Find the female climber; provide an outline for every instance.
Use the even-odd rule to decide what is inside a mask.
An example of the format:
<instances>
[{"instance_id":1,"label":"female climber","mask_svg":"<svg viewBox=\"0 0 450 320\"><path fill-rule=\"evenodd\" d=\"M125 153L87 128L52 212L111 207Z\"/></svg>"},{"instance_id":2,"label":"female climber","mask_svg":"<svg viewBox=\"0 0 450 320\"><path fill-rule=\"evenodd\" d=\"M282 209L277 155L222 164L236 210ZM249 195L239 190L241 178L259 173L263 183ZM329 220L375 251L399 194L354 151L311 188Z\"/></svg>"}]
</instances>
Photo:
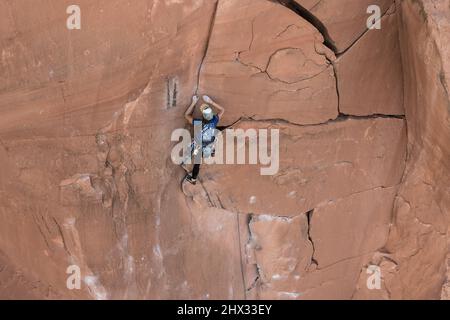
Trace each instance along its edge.
<instances>
[{"instance_id":1,"label":"female climber","mask_svg":"<svg viewBox=\"0 0 450 320\"><path fill-rule=\"evenodd\" d=\"M202 115L202 119L194 119L193 115L195 107L199 99L198 96L194 95L191 104L185 113L185 117L189 124L194 125L194 140L191 149L191 153L194 158L194 164L192 172L186 175L186 180L192 184L196 184L198 174L199 174L201 159L202 157L207 158L214 154L214 145L216 129L220 119L223 115L225 110L208 96L203 96L204 103L201 105L200 110ZM218 114L214 111L213 107L218 110Z\"/></svg>"}]
</instances>

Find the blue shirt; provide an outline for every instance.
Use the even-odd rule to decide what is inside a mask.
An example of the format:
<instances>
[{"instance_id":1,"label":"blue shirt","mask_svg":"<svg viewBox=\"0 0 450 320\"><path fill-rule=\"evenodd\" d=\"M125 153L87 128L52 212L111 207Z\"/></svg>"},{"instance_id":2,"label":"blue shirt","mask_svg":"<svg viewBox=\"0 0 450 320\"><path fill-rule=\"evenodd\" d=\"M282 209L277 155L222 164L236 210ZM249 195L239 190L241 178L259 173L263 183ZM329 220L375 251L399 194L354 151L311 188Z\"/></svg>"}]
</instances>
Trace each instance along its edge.
<instances>
[{"instance_id":1,"label":"blue shirt","mask_svg":"<svg viewBox=\"0 0 450 320\"><path fill-rule=\"evenodd\" d=\"M202 125L201 136L195 137L197 141L201 141L199 140L202 139L203 145L207 145L215 141L215 131L219 122L219 118L217 115L213 115L215 116L209 121L195 120L195 118L193 122L194 128L198 125Z\"/></svg>"}]
</instances>

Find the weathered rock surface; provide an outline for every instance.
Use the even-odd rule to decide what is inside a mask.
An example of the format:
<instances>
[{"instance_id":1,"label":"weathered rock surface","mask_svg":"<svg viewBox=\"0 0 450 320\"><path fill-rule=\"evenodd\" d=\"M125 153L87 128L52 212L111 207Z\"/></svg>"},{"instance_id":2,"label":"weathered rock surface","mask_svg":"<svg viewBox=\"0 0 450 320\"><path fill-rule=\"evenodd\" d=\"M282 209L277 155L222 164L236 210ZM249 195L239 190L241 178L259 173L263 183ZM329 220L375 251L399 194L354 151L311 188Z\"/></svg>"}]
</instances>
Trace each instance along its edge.
<instances>
[{"instance_id":1,"label":"weathered rock surface","mask_svg":"<svg viewBox=\"0 0 450 320\"><path fill-rule=\"evenodd\" d=\"M450 1L430 1L400 1L397 8L401 11L400 38L404 60L405 78L405 105L407 119L410 119L408 130L409 159L404 180L395 203L393 227L385 249L398 265L396 274L385 284L390 288L391 298L439 298L447 276L449 215L450 209L449 169L450 149L448 142L450 134L450 100L448 88L449 63L450 51L448 45L449 41Z\"/></svg>"},{"instance_id":2,"label":"weathered rock surface","mask_svg":"<svg viewBox=\"0 0 450 320\"><path fill-rule=\"evenodd\" d=\"M21 1L0 2L0 208L0 299L330 299L449 298L449 267L450 157L449 42L450 0L432 1L384 0L275 1L263 0L190 0L78 1L82 14L82 30L66 30L66 1L49 2L38 0L30 11ZM239 129L277 129L280 133L279 169L274 175L260 175L267 164L202 165L198 185L180 184L186 171L171 162L172 130L186 126L183 116L193 94L208 94L227 109L221 125ZM383 14L381 30L367 30L368 5L379 5ZM69 265L81 268L81 290L69 290L66 285ZM381 289L372 290L366 285L373 267L380 267Z\"/></svg>"},{"instance_id":3,"label":"weathered rock surface","mask_svg":"<svg viewBox=\"0 0 450 320\"><path fill-rule=\"evenodd\" d=\"M50 8L43 0L32 12L19 3L2 3L2 55L1 106L1 164L2 169L0 218L1 222L0 248L12 266L21 269L31 282L39 281L50 286L63 297L106 298L169 298L183 291L176 290L186 279L165 279L159 248L164 248L156 230L162 230L161 234L172 234L166 228L178 234L175 223L161 223L162 211L168 206L161 200L169 182L174 183L172 194L182 195L175 177L178 168L168 161L170 153L170 135L173 129L184 126L183 109L196 89L198 69L206 47L209 27L215 7L213 1L184 1L180 3L165 1L137 1L130 4L118 2L113 5L99 1L82 1L78 3L82 11L82 30L68 31L65 25L67 3L59 2ZM66 269L71 263L79 266L83 276L82 290L68 290L66 286ZM180 207L168 211L188 214L183 195ZM225 289L217 287L223 298L228 298L228 282ZM200 290L197 297L207 293ZM171 197L169 203L178 203Z\"/></svg>"},{"instance_id":4,"label":"weathered rock surface","mask_svg":"<svg viewBox=\"0 0 450 320\"><path fill-rule=\"evenodd\" d=\"M402 62L400 50L398 30L398 15L394 4L391 9L381 20L381 30L371 29L343 55L336 61L339 95L339 109L341 113L361 116L374 114L399 115L404 115L403 100L403 83Z\"/></svg>"},{"instance_id":5,"label":"weathered rock surface","mask_svg":"<svg viewBox=\"0 0 450 320\"><path fill-rule=\"evenodd\" d=\"M296 0L290 1L280 0L283 2L296 2L306 9L312 15L322 23L326 29L329 36L338 53L342 53L349 48L367 31L367 21L370 16L368 13L369 6L375 5L380 7L382 14L386 13L394 1L392 0L329 0L325 1L319 0Z\"/></svg>"},{"instance_id":6,"label":"weathered rock surface","mask_svg":"<svg viewBox=\"0 0 450 320\"><path fill-rule=\"evenodd\" d=\"M311 221L311 237L314 241L315 253L314 257L319 267L324 268L345 259L349 259L363 255L377 250L383 246L387 239L391 217L392 205L397 189L395 186L388 188L380 188L355 194L343 199L336 201L332 201L314 210Z\"/></svg>"},{"instance_id":7,"label":"weathered rock surface","mask_svg":"<svg viewBox=\"0 0 450 320\"><path fill-rule=\"evenodd\" d=\"M329 59L334 59L334 53L323 45L323 37L314 27L291 11L278 4L267 1L253 0L225 0L219 2L206 57L201 70L199 90L215 97L219 103L227 104L227 111L221 123L229 125L241 117L250 117L256 119L287 119L293 123L304 124L323 123L338 116L338 102L334 72Z\"/></svg>"},{"instance_id":8,"label":"weathered rock surface","mask_svg":"<svg viewBox=\"0 0 450 320\"><path fill-rule=\"evenodd\" d=\"M296 126L288 124L249 121L240 123L235 127L245 130L257 129L280 130L280 139L279 168L270 175L261 175L261 168L275 167L274 163L265 165L259 162L254 165L209 165L204 168L202 181L203 185L209 192L210 198L218 198L221 206L225 209L242 213L267 214L291 216L306 212L325 202L332 201L357 193L381 187L391 187L400 183L405 163L406 141L405 122L400 119L372 118L374 119L352 119L340 120L317 126ZM235 150L250 147L236 144ZM226 153L223 158L229 163ZM223 189L224 185L233 187ZM233 163L237 163L237 157ZM248 157L246 163L250 163ZM390 143L386 144L387 139Z\"/></svg>"}]
</instances>

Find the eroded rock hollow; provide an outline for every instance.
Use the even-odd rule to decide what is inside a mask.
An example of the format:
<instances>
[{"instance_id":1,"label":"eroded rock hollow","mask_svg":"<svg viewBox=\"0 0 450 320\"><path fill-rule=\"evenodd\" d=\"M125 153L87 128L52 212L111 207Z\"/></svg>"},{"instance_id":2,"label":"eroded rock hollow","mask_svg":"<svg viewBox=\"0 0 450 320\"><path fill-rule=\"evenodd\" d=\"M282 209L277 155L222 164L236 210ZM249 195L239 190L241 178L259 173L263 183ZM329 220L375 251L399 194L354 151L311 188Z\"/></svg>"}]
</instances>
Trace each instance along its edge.
<instances>
[{"instance_id":1,"label":"eroded rock hollow","mask_svg":"<svg viewBox=\"0 0 450 320\"><path fill-rule=\"evenodd\" d=\"M450 129L450 0L191 0L77 1L81 12L81 29L69 30L66 25L68 1L35 0L32 8L25 1L0 1L0 298L43 299L449 299ZM188 127L183 115L194 94L210 96L227 109L219 125L235 129L279 129L279 164L275 175L261 175L259 166L244 164L202 166L198 185L181 185L186 170L171 161L173 130ZM379 28L368 29L368 6L380 7ZM67 287L72 265L80 269L81 288ZM367 284L375 268L382 278L378 289Z\"/></svg>"}]
</instances>

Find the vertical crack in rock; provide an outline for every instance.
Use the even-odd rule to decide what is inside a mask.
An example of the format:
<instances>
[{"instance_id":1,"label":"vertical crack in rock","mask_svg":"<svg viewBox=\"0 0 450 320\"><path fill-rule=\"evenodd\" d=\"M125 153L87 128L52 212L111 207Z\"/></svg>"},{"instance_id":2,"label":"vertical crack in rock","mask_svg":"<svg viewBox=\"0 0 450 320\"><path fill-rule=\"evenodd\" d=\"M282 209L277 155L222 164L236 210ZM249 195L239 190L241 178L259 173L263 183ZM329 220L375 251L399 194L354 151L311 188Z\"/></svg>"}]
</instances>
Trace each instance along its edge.
<instances>
[{"instance_id":1,"label":"vertical crack in rock","mask_svg":"<svg viewBox=\"0 0 450 320\"><path fill-rule=\"evenodd\" d=\"M201 71L208 52L210 40L211 40L212 33L216 18L218 9L219 1L221 0L217 0L214 6L209 29L208 37L207 37L203 56L200 63L198 68L197 79L197 84L195 92L195 94L198 94L199 87L200 83Z\"/></svg>"},{"instance_id":2,"label":"vertical crack in rock","mask_svg":"<svg viewBox=\"0 0 450 320\"><path fill-rule=\"evenodd\" d=\"M247 300L247 293L245 277L244 272L244 267L243 254L241 240L241 232L239 214L236 214L237 226L238 239L239 249L240 266L243 289L243 291L244 299ZM250 215L247 218L247 224L250 231L250 229L249 224L251 219Z\"/></svg>"},{"instance_id":3,"label":"vertical crack in rock","mask_svg":"<svg viewBox=\"0 0 450 320\"><path fill-rule=\"evenodd\" d=\"M297 2L293 0L270 0L268 1L276 2L284 6L292 11L308 22L320 32L324 39L323 44L335 53L336 58L340 57L353 47L362 37L364 37L370 29L366 28L348 47L343 50L338 50L333 39L329 34L328 30L324 23L318 18L309 10L304 7ZM327 56L327 60L330 64L332 66L336 83L337 104L338 114L341 115L340 108L341 104L339 86L339 80L336 66L335 62L331 60ZM380 21L387 15L394 14L396 11L395 3L383 12L380 18L375 21Z\"/></svg>"},{"instance_id":4,"label":"vertical crack in rock","mask_svg":"<svg viewBox=\"0 0 450 320\"><path fill-rule=\"evenodd\" d=\"M337 55L338 51L334 41L330 36L328 30L324 24L313 14L308 10L295 1L293 0L274 0L277 2L288 8L304 19L314 26L322 35L324 39L324 45L334 52Z\"/></svg>"},{"instance_id":5,"label":"vertical crack in rock","mask_svg":"<svg viewBox=\"0 0 450 320\"><path fill-rule=\"evenodd\" d=\"M312 217L314 210L312 210L306 213L307 221L308 225L307 232L308 239L312 246L312 250L310 266L314 265L317 267L318 267L318 263L316 259L314 258L315 254L315 245L312 239L311 234L311 227Z\"/></svg>"},{"instance_id":6,"label":"vertical crack in rock","mask_svg":"<svg viewBox=\"0 0 450 320\"><path fill-rule=\"evenodd\" d=\"M246 287L246 292L248 292L256 288L258 284L260 278L259 274L255 277L255 278L252 283L247 289ZM258 273L259 273L259 269L260 268L256 268L257 272Z\"/></svg>"},{"instance_id":7,"label":"vertical crack in rock","mask_svg":"<svg viewBox=\"0 0 450 320\"><path fill-rule=\"evenodd\" d=\"M254 236L251 229L251 223L253 222L254 216L253 214L249 214L248 217L247 221L248 235L248 241L246 250L251 250L255 251L260 249L259 245L257 244L257 240ZM262 280L260 267L257 260L256 261L256 257L254 257L255 272L255 276L250 286L246 287L246 292L250 292L252 290L257 288L259 284Z\"/></svg>"},{"instance_id":8,"label":"vertical crack in rock","mask_svg":"<svg viewBox=\"0 0 450 320\"><path fill-rule=\"evenodd\" d=\"M298 15L311 24L321 34L324 39L323 44L329 49L337 56L339 53L334 41L329 34L328 30L323 22L318 19L313 13L302 6L294 0L270 0L277 2L291 10ZM336 83L337 105L338 103L337 109L339 115L340 112L340 98L339 85L336 66L334 62L329 59L331 58L325 57L332 67Z\"/></svg>"},{"instance_id":9,"label":"vertical crack in rock","mask_svg":"<svg viewBox=\"0 0 450 320\"><path fill-rule=\"evenodd\" d=\"M332 66L335 80L336 91L337 99L337 106L338 116L344 115L341 112L340 108L341 104L340 94L339 85L338 75L337 71L337 67L334 61L331 61L331 60L327 58L327 59L331 66Z\"/></svg>"}]
</instances>

